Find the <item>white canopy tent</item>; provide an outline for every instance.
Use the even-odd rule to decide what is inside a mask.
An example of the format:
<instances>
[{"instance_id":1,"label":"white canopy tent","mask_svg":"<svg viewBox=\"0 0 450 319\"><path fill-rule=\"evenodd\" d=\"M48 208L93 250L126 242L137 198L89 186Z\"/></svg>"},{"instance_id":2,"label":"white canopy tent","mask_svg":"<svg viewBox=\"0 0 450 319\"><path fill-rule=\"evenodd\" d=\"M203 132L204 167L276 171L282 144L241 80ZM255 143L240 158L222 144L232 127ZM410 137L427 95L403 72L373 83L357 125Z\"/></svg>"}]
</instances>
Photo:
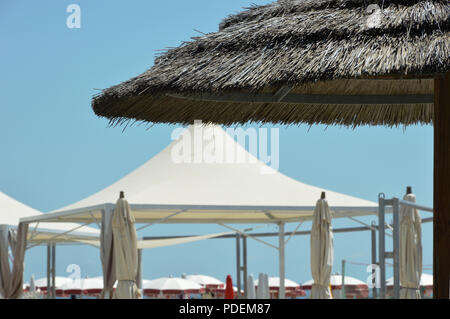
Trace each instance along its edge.
<instances>
[{"instance_id":1,"label":"white canopy tent","mask_svg":"<svg viewBox=\"0 0 450 319\"><path fill-rule=\"evenodd\" d=\"M42 216L21 219L25 222L45 221L50 222L75 222L86 223L100 220L102 211L112 209L120 191L124 191L137 223L150 223L163 220L167 223L269 223L292 222L304 220L311 220L316 202L322 191L326 191L328 200L335 218L376 214L377 203L338 193L302 183L286 176L264 164L248 152L219 126L209 126L203 129L213 131L209 133L204 132L202 136L211 135L209 140L202 139L202 147L194 147L198 135L196 126L189 126L180 136L161 152L131 173L97 193L80 201ZM198 158L202 159L207 149L213 147L223 150L224 163L193 162ZM191 163L177 163L174 153L179 152L183 138L189 138L191 147ZM234 163L227 163L228 155L236 159ZM236 163L237 159L246 159L241 163Z\"/></svg>"},{"instance_id":2,"label":"white canopy tent","mask_svg":"<svg viewBox=\"0 0 450 319\"><path fill-rule=\"evenodd\" d=\"M75 242L81 239L90 240L98 239L100 231L92 227L71 223L38 223L30 223L27 238L27 242L32 243L45 243L49 241L56 242ZM19 223L20 219L33 216L34 217L46 215L41 212L26 205L16 200L1 192L0 193L0 225L8 225L8 227L15 228Z\"/></svg>"},{"instance_id":3,"label":"white canopy tent","mask_svg":"<svg viewBox=\"0 0 450 319\"><path fill-rule=\"evenodd\" d=\"M124 192L137 223L184 223L237 224L274 223L279 225L280 234L279 247L280 277L284 277L284 224L290 222L299 222L311 220L317 199L324 190L334 218L361 216L377 214L378 204L373 202L305 184L288 177L273 169L248 152L219 126L208 126L192 125L182 132L179 137L161 152L131 173L104 189L76 203L46 214L38 216L22 218L21 222L71 222L88 223L102 221L102 214L111 214L120 191ZM284 284L280 288L280 296L284 297Z\"/></svg>"}]
</instances>

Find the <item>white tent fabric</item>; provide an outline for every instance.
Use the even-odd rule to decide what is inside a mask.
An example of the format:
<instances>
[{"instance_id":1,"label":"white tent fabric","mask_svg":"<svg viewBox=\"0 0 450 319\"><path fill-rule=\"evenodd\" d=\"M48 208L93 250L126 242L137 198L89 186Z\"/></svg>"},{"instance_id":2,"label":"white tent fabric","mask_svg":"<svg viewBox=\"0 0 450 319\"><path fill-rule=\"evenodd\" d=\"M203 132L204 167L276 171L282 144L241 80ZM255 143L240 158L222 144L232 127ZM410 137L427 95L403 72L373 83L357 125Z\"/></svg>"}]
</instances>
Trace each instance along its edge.
<instances>
[{"instance_id":1,"label":"white tent fabric","mask_svg":"<svg viewBox=\"0 0 450 319\"><path fill-rule=\"evenodd\" d=\"M219 126L189 126L181 135L162 151L140 167L110 186L78 202L45 215L45 221L89 222L101 218L101 211L113 203L120 191L124 191L137 223L149 223L162 220L166 223L267 223L286 222L312 219L315 202L321 191L326 191L328 199L332 206L333 217L358 216L376 214L377 204L373 202L308 185L292 179L272 169L249 153ZM217 154L222 154L223 161L212 161L203 155L211 153L211 149L215 149ZM180 162L179 154L181 149L189 155ZM229 163L227 158L236 158L235 163ZM193 143L198 140L200 135L200 143ZM28 221L37 219L23 219ZM236 159L245 159L240 162ZM202 129L204 134L199 133Z\"/></svg>"},{"instance_id":2,"label":"white tent fabric","mask_svg":"<svg viewBox=\"0 0 450 319\"><path fill-rule=\"evenodd\" d=\"M181 237L168 239L155 239L137 240L137 249L147 249L163 247L171 246L189 243L219 237L225 235L232 234L235 232L221 232L223 233L218 233L202 235L194 236ZM94 246L100 247L100 241L96 240L83 240L81 239L76 241L88 244Z\"/></svg>"},{"instance_id":3,"label":"white tent fabric","mask_svg":"<svg viewBox=\"0 0 450 319\"><path fill-rule=\"evenodd\" d=\"M421 299L419 288L422 271L422 251L421 228L421 218L417 209L405 206L401 206L399 215L400 221L400 258L399 262L400 274L400 299ZM415 203L415 195L411 194L406 194L403 199Z\"/></svg>"},{"instance_id":4,"label":"white tent fabric","mask_svg":"<svg viewBox=\"0 0 450 319\"><path fill-rule=\"evenodd\" d=\"M116 276L118 283L114 297L118 299L135 299L139 298L140 294L135 282L137 274L138 266L137 241L134 218L127 201L123 198L120 198L117 202L113 215L112 227L114 246L114 261L116 272Z\"/></svg>"},{"instance_id":5,"label":"white tent fabric","mask_svg":"<svg viewBox=\"0 0 450 319\"><path fill-rule=\"evenodd\" d=\"M330 283L330 279L333 262L333 236L331 224L332 219L327 200L321 199L317 201L316 208L314 212L314 217L312 225L310 245L311 247L311 270L314 281L310 297L313 299L332 299L331 291L329 287Z\"/></svg>"},{"instance_id":6,"label":"white tent fabric","mask_svg":"<svg viewBox=\"0 0 450 319\"><path fill-rule=\"evenodd\" d=\"M38 224L31 224L29 225L27 242L44 242L52 237L52 241L71 241L78 238L98 238L99 234L99 230L87 226L83 226L67 234L62 234L80 226L81 225L70 223L40 223ZM8 225L12 227L17 227L21 218L36 216L43 216L44 214L39 211L28 206L16 200L1 192L0 193L0 224ZM55 237L58 233L59 237Z\"/></svg>"}]
</instances>

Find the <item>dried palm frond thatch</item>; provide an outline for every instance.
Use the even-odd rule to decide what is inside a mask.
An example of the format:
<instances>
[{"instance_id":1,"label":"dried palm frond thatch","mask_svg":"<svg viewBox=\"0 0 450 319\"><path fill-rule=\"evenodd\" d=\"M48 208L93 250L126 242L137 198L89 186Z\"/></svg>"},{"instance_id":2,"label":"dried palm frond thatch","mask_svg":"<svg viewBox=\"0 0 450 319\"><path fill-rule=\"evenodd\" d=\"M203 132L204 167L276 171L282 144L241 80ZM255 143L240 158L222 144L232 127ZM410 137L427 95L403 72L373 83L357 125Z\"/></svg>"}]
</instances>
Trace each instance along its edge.
<instances>
[{"instance_id":1,"label":"dried palm frond thatch","mask_svg":"<svg viewBox=\"0 0 450 319\"><path fill-rule=\"evenodd\" d=\"M114 125L129 119L140 121L189 124L197 119L226 125L249 122L341 124L353 126L366 124L391 126L400 124L431 123L433 118L432 97L434 76L450 71L450 2L446 0L281 0L267 5L252 7L241 13L228 17L220 24L219 31L197 37L177 48L169 50L157 58L153 67L141 75L105 90L93 99L92 105L96 114L110 119ZM384 99L383 96L397 96L397 99ZM409 96L418 98L407 101Z\"/></svg>"}]
</instances>

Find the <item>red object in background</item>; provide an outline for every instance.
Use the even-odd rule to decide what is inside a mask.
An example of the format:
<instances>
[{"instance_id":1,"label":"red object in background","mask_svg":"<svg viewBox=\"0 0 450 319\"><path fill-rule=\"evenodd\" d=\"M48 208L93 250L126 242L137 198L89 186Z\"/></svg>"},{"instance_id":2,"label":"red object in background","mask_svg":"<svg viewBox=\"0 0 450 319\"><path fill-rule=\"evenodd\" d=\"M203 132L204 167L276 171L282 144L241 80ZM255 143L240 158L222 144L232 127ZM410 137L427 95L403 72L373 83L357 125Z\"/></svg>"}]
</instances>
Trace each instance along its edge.
<instances>
[{"instance_id":1,"label":"red object in background","mask_svg":"<svg viewBox=\"0 0 450 319\"><path fill-rule=\"evenodd\" d=\"M226 279L225 297L225 299L234 299L234 294L232 280L231 275L228 275Z\"/></svg>"}]
</instances>

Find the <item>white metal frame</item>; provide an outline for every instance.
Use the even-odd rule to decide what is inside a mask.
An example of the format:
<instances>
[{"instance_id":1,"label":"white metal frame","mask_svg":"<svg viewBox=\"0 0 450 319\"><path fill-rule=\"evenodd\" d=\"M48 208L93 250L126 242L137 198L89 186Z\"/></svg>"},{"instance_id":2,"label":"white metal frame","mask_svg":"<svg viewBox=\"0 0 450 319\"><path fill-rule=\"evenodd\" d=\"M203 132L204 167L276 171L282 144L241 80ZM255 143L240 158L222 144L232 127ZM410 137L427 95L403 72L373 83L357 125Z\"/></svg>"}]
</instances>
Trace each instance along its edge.
<instances>
[{"instance_id":1,"label":"white metal frame","mask_svg":"<svg viewBox=\"0 0 450 319\"><path fill-rule=\"evenodd\" d=\"M400 254L399 256L400 240L400 222L399 218L400 206L405 206L414 208L421 211L424 211L433 213L433 208L428 207L407 201L399 199L395 197L391 199L386 199L384 193L379 193L379 211L378 215L379 219L378 223L379 225L378 229L379 233L379 256L380 278L380 299L386 299L386 258L393 258L394 274L393 278L394 280L394 299L400 299L400 275L399 262ZM385 219L385 213L388 206L392 206L393 216L393 228L392 226L393 234L393 252L386 252L385 241L385 228L386 224Z\"/></svg>"},{"instance_id":2,"label":"white metal frame","mask_svg":"<svg viewBox=\"0 0 450 319\"><path fill-rule=\"evenodd\" d=\"M285 299L285 246L287 242L285 239L285 224L291 222L301 222L312 219L311 215L303 217L298 216L299 212L313 212L316 206L267 206L203 205L160 205L138 204L129 204L132 211L171 210L176 210L176 212L158 220L152 219L140 219L136 218L136 223L147 223L154 224L164 222L181 224L192 223L199 224L203 223L214 224L218 224L237 231L224 223L241 224L256 224L260 223L269 224L277 224L279 228L278 234L279 238L279 243L278 247L256 238L253 238L244 233L243 235L251 238L277 249L279 256L279 274L280 280L279 299ZM20 221L24 223L45 222L82 222L86 225L98 220L94 217L93 213L98 212L112 213L113 209L115 205L111 203L104 204L58 212L49 213L37 216L22 218ZM226 220L209 219L201 220L181 219L171 220L172 217L186 212L204 214L211 211L222 211L266 214L274 211L278 213L298 215L292 218L280 218L256 220L252 219L242 219L238 218ZM340 213L339 217L349 217L354 213L363 212L368 215L377 214L378 207L369 207L333 207L329 209L335 214ZM86 217L77 220L77 216L89 214L91 222L87 222Z\"/></svg>"}]
</instances>

